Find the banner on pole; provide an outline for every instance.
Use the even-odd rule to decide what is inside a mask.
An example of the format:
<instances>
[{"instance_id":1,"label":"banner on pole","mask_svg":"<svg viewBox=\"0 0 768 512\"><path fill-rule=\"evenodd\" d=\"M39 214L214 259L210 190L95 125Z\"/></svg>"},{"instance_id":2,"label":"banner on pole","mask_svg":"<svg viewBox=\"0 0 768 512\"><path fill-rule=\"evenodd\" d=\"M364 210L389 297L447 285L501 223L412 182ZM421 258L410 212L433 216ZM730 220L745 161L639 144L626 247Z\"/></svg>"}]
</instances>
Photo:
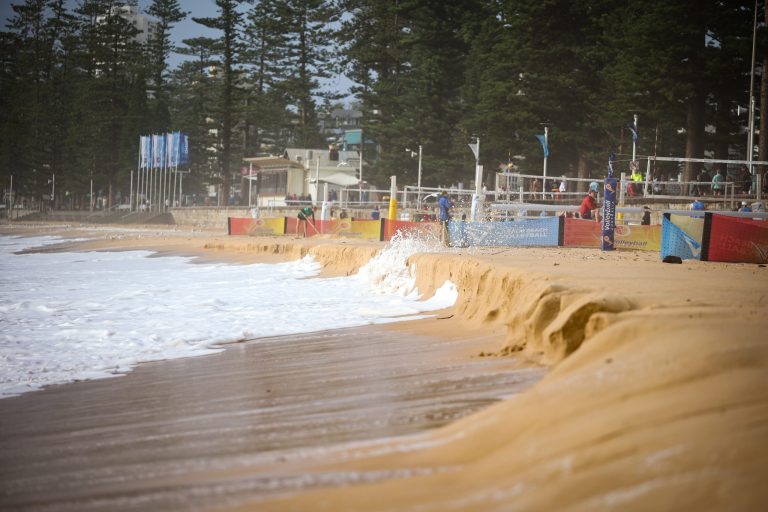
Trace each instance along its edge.
<instances>
[{"instance_id":1,"label":"banner on pole","mask_svg":"<svg viewBox=\"0 0 768 512\"><path fill-rule=\"evenodd\" d=\"M614 241L615 227L616 202L617 180L612 177L605 178L604 191L604 200L602 224L601 247L602 251L610 251L615 249Z\"/></svg>"},{"instance_id":2,"label":"banner on pole","mask_svg":"<svg viewBox=\"0 0 768 512\"><path fill-rule=\"evenodd\" d=\"M633 142L636 143L638 142L639 136L638 132L635 127L633 123L627 123L626 127L631 131L632 137Z\"/></svg>"},{"instance_id":3,"label":"banner on pole","mask_svg":"<svg viewBox=\"0 0 768 512\"><path fill-rule=\"evenodd\" d=\"M182 132L168 132L170 133L140 136L140 159L139 164L141 169L155 169L169 167L177 167L188 163L188 138L186 133Z\"/></svg>"},{"instance_id":4,"label":"banner on pole","mask_svg":"<svg viewBox=\"0 0 768 512\"><path fill-rule=\"evenodd\" d=\"M183 132L179 132L179 165L187 165L189 162L189 148L188 137L187 133Z\"/></svg>"},{"instance_id":5,"label":"banner on pole","mask_svg":"<svg viewBox=\"0 0 768 512\"><path fill-rule=\"evenodd\" d=\"M536 137L539 141L541 144L543 152L545 158L547 158L549 154L547 139L546 139L545 135L541 134L537 134Z\"/></svg>"},{"instance_id":6,"label":"banner on pole","mask_svg":"<svg viewBox=\"0 0 768 512\"><path fill-rule=\"evenodd\" d=\"M139 167L142 169L147 168L151 154L151 142L147 136L140 136L140 162Z\"/></svg>"},{"instance_id":7,"label":"banner on pole","mask_svg":"<svg viewBox=\"0 0 768 512\"><path fill-rule=\"evenodd\" d=\"M470 143L468 145L473 153L473 156L474 154L476 161L479 157L479 153L478 143Z\"/></svg>"},{"instance_id":8,"label":"banner on pole","mask_svg":"<svg viewBox=\"0 0 768 512\"><path fill-rule=\"evenodd\" d=\"M156 134L152 134L152 154L151 167L152 169L159 168L160 166L161 155L160 150L160 136Z\"/></svg>"},{"instance_id":9,"label":"banner on pole","mask_svg":"<svg viewBox=\"0 0 768 512\"><path fill-rule=\"evenodd\" d=\"M158 160L157 167L161 168L165 166L166 149L165 151L166 143L166 138L165 134L159 135L157 137L158 148L157 153Z\"/></svg>"},{"instance_id":10,"label":"banner on pole","mask_svg":"<svg viewBox=\"0 0 768 512\"><path fill-rule=\"evenodd\" d=\"M165 167L174 167L174 154L175 156L174 147L174 133L165 133Z\"/></svg>"}]
</instances>

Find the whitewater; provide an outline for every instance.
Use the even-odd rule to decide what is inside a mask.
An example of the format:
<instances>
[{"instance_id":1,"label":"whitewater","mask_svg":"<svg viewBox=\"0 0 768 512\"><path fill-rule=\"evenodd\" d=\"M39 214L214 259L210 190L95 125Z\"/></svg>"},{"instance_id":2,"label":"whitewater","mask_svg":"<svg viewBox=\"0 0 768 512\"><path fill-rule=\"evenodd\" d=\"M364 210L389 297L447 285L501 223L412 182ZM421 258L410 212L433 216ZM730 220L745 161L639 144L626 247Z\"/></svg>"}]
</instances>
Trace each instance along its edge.
<instances>
[{"instance_id":1,"label":"whitewater","mask_svg":"<svg viewBox=\"0 0 768 512\"><path fill-rule=\"evenodd\" d=\"M454 305L457 295L456 287L448 281L429 299L423 301L405 262L410 253L433 249L420 240L397 238L352 277L319 278L320 265L310 257L288 263L239 265L193 262L193 258L176 256L153 257L152 251L22 253L18 252L62 242L58 237L22 237L0 236L0 399L58 384L123 375L142 362L213 354L238 341L421 318L433 311Z\"/></svg>"}]
</instances>

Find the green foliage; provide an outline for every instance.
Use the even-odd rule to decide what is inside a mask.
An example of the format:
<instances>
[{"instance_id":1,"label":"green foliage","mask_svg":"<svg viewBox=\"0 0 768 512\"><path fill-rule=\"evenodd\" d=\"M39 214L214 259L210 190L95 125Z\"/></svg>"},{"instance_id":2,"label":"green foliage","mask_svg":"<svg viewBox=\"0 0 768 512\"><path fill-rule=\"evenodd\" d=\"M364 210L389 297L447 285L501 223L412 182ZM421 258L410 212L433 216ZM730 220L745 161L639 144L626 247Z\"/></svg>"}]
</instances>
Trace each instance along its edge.
<instances>
[{"instance_id":1,"label":"green foliage","mask_svg":"<svg viewBox=\"0 0 768 512\"><path fill-rule=\"evenodd\" d=\"M186 19L186 14L181 9L177 0L153 0L147 11L148 14L154 17L156 23L148 41L147 51L151 67L150 73L152 78L153 98L150 107L154 114L152 117L155 124L152 131L163 132L169 129L171 121L170 112L168 106L169 99L165 85L169 56L175 49L171 39L171 32L174 24Z\"/></svg>"},{"instance_id":2,"label":"green foliage","mask_svg":"<svg viewBox=\"0 0 768 512\"><path fill-rule=\"evenodd\" d=\"M147 12L158 22L147 44L138 44L134 27L121 15L114 0L83 0L74 7L66 0L23 0L15 3L12 20L0 37L0 178L13 174L16 188L38 198L49 191L49 175L57 175L57 189L85 195L93 178L97 190L127 194L130 170L135 169L139 135L174 130L189 131L192 175L184 181L193 187L220 183L224 201L242 157L265 153L280 154L287 146L324 147L317 116L341 98L327 86L342 72L354 81L355 108L362 109L364 138L375 142L365 148L366 179L382 188L394 174L400 183L415 184L417 163L405 149L423 147L423 185L469 184L474 177L474 157L467 145L478 136L489 185L493 171L514 159L524 173L541 173L543 154L535 136L549 126L548 175L603 175L608 152L617 153L622 171L633 144L627 124L639 115L638 155L743 156L751 60L753 1L708 2L655 0L616 3L610 0L294 0L252 1L216 0L217 17L195 20L218 31L216 38L187 39L179 49L170 44L174 26L186 16L179 0L153 0ZM765 54L764 4L759 6L758 56ZM175 70L167 67L171 51L188 57ZM657 173L677 174L676 165L659 166ZM768 117L768 105L758 105L760 113Z\"/></svg>"}]
</instances>

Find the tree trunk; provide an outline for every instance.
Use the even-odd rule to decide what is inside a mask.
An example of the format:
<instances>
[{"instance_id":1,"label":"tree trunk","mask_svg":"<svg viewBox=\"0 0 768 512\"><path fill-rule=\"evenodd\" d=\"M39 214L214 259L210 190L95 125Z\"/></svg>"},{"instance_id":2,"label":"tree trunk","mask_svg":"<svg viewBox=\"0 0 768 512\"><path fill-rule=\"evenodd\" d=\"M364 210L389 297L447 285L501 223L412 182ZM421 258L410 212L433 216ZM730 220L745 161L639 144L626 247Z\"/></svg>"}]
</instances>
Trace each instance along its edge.
<instances>
[{"instance_id":1,"label":"tree trunk","mask_svg":"<svg viewBox=\"0 0 768 512\"><path fill-rule=\"evenodd\" d=\"M730 139L728 135L729 113L724 101L719 98L717 108L714 119L715 126L714 149L714 158L726 160L730 157L728 151ZM716 171L720 171L723 176L726 176L727 168L727 164L723 163L717 163L713 166Z\"/></svg>"},{"instance_id":2,"label":"tree trunk","mask_svg":"<svg viewBox=\"0 0 768 512\"><path fill-rule=\"evenodd\" d=\"M583 154L579 154L578 158L577 169L577 178L584 179L588 178L587 165L587 161ZM579 192L585 192L587 189L586 182L578 181L576 191Z\"/></svg>"},{"instance_id":3,"label":"tree trunk","mask_svg":"<svg viewBox=\"0 0 768 512\"><path fill-rule=\"evenodd\" d=\"M704 146L704 95L697 91L689 98L687 109L686 129L687 133L686 148L686 158L702 158ZM683 181L693 181L700 171L702 166L702 163L686 162L684 169Z\"/></svg>"}]
</instances>

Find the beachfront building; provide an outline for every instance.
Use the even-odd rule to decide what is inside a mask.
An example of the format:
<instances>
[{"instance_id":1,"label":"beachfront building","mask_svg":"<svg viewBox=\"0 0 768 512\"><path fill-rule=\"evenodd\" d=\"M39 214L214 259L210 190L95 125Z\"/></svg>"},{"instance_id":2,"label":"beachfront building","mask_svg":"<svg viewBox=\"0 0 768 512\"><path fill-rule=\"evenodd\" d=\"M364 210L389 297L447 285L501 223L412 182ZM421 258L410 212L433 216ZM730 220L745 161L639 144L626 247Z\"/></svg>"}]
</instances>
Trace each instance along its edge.
<instances>
[{"instance_id":1,"label":"beachfront building","mask_svg":"<svg viewBox=\"0 0 768 512\"><path fill-rule=\"evenodd\" d=\"M120 16L133 26L138 31L132 39L141 44L146 44L152 31L156 28L157 24L148 17L140 13L138 7L131 5L116 5L110 8L110 14ZM101 15L96 17L96 22L102 24L107 22L107 15Z\"/></svg>"},{"instance_id":2,"label":"beachfront building","mask_svg":"<svg viewBox=\"0 0 768 512\"><path fill-rule=\"evenodd\" d=\"M347 131L354 130L360 131L363 115L362 111L355 109L335 108L328 112L319 112L318 114L320 131L328 143L336 143L343 140Z\"/></svg>"},{"instance_id":3,"label":"beachfront building","mask_svg":"<svg viewBox=\"0 0 768 512\"><path fill-rule=\"evenodd\" d=\"M349 187L357 187L361 185L357 176L359 169L359 157L356 151L340 151L333 144L327 149L287 148L281 157L251 157L244 160L241 194L245 200L248 196L247 174L252 174L253 184L251 204L276 207L305 202L318 203L318 199L339 200Z\"/></svg>"},{"instance_id":4,"label":"beachfront building","mask_svg":"<svg viewBox=\"0 0 768 512\"><path fill-rule=\"evenodd\" d=\"M306 170L303 164L280 157L269 156L244 158L244 165L241 170L241 195L243 200L253 205L264 207L273 207L286 206L286 199L294 196L303 197L306 193Z\"/></svg>"}]
</instances>

